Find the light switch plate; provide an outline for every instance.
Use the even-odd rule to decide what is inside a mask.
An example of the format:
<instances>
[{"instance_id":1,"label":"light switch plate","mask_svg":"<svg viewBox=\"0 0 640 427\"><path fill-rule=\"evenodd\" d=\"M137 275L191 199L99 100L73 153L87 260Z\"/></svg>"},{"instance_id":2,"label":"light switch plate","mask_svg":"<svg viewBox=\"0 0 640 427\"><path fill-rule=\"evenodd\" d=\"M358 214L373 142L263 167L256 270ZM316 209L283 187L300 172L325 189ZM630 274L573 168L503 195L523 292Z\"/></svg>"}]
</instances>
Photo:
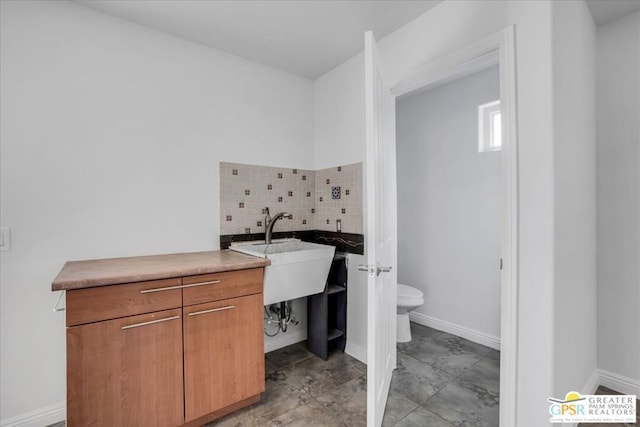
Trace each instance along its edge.
<instances>
[{"instance_id":1,"label":"light switch plate","mask_svg":"<svg viewBox=\"0 0 640 427\"><path fill-rule=\"evenodd\" d=\"M10 229L8 228L3 227L1 228L0 229L0 251L9 251L11 246Z\"/></svg>"}]
</instances>

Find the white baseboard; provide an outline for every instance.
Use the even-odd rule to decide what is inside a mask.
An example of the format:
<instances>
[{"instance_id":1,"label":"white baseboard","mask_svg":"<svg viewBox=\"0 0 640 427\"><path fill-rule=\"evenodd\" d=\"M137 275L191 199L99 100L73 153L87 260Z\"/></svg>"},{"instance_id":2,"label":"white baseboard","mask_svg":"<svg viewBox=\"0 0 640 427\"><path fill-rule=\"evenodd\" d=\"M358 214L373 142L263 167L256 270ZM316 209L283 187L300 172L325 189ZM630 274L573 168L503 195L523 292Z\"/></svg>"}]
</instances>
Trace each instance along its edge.
<instances>
[{"instance_id":1,"label":"white baseboard","mask_svg":"<svg viewBox=\"0 0 640 427\"><path fill-rule=\"evenodd\" d=\"M455 335L476 343L498 350L500 350L500 337L491 335L469 328L416 312L411 312L409 315L411 321L426 326Z\"/></svg>"},{"instance_id":2,"label":"white baseboard","mask_svg":"<svg viewBox=\"0 0 640 427\"><path fill-rule=\"evenodd\" d=\"M640 380L635 379L604 370L600 369L599 372L599 383L600 385L624 394L640 396Z\"/></svg>"},{"instance_id":3,"label":"white baseboard","mask_svg":"<svg viewBox=\"0 0 640 427\"><path fill-rule=\"evenodd\" d=\"M354 344L351 342L347 341L345 348L345 353L353 357L361 362L365 364L367 363L367 348Z\"/></svg>"},{"instance_id":4,"label":"white baseboard","mask_svg":"<svg viewBox=\"0 0 640 427\"><path fill-rule=\"evenodd\" d=\"M593 395L597 389L600 383L600 371L597 369L595 369L588 379L587 381L580 391L580 395Z\"/></svg>"},{"instance_id":5,"label":"white baseboard","mask_svg":"<svg viewBox=\"0 0 640 427\"><path fill-rule=\"evenodd\" d=\"M593 395L597 389L599 385L600 375L600 371L597 369L595 369L587 380L584 386L578 391L582 395ZM579 423L570 423L566 422L562 424L562 427L578 427Z\"/></svg>"},{"instance_id":6,"label":"white baseboard","mask_svg":"<svg viewBox=\"0 0 640 427\"><path fill-rule=\"evenodd\" d=\"M596 369L589 378L579 394L584 395L593 395L599 386L603 386L624 394L640 396L640 381L600 369ZM563 427L576 427L580 424L574 423L564 423Z\"/></svg>"},{"instance_id":7,"label":"white baseboard","mask_svg":"<svg viewBox=\"0 0 640 427\"><path fill-rule=\"evenodd\" d=\"M271 338L265 337L265 353L267 353L287 346L303 341L307 339L307 333L306 328L302 330L293 331L287 332L281 332L275 337Z\"/></svg>"},{"instance_id":8,"label":"white baseboard","mask_svg":"<svg viewBox=\"0 0 640 427\"><path fill-rule=\"evenodd\" d=\"M66 406L65 402L61 402L31 411L11 418L0 420L0 427L44 427L66 420Z\"/></svg>"}]
</instances>

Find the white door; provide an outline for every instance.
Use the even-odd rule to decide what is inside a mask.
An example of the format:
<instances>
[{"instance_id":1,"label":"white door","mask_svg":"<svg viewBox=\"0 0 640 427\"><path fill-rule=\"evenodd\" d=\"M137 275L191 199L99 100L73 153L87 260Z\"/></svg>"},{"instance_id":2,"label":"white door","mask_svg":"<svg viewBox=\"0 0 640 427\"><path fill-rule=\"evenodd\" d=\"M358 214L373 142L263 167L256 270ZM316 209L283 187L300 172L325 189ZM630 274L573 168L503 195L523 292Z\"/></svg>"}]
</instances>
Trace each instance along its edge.
<instances>
[{"instance_id":1,"label":"white door","mask_svg":"<svg viewBox=\"0 0 640 427\"><path fill-rule=\"evenodd\" d=\"M397 234L396 211L395 98L391 94L382 76L376 44L372 32L365 32L366 135L366 235L367 265L360 268L368 272L368 337L367 360L367 427L381 427L393 369L396 364L396 320Z\"/></svg>"}]
</instances>

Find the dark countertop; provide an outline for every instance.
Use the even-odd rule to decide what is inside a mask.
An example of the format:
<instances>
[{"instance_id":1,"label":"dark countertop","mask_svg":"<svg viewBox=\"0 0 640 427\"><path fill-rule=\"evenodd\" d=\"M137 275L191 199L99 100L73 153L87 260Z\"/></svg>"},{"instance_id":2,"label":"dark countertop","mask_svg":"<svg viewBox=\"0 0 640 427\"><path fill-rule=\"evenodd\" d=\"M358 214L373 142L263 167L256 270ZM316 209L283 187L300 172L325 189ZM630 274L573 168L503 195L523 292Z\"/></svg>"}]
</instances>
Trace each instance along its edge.
<instances>
[{"instance_id":1,"label":"dark countertop","mask_svg":"<svg viewBox=\"0 0 640 427\"><path fill-rule=\"evenodd\" d=\"M254 268L263 267L270 265L270 260L263 258L259 258L228 250L157 255L133 257L75 261L67 262L52 283L52 291L68 290L160 279Z\"/></svg>"},{"instance_id":2,"label":"dark countertop","mask_svg":"<svg viewBox=\"0 0 640 427\"><path fill-rule=\"evenodd\" d=\"M335 246L337 251L363 255L364 253L364 235L359 234L325 231L321 230L307 230L301 231L273 232L273 239L292 238L297 238L303 241L334 246ZM265 237L265 233L255 233L251 234L220 235L220 245L221 249L228 249L232 243L248 241L264 241Z\"/></svg>"}]
</instances>

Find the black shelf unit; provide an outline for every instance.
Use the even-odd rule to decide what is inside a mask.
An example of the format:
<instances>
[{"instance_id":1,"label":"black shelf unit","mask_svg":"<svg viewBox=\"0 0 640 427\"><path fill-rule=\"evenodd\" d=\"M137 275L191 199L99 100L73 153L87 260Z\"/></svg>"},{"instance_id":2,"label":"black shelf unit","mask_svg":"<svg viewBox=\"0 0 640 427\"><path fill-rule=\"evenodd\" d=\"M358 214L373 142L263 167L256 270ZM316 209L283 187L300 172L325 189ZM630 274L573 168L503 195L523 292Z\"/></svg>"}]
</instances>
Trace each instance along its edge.
<instances>
[{"instance_id":1,"label":"black shelf unit","mask_svg":"<svg viewBox=\"0 0 640 427\"><path fill-rule=\"evenodd\" d=\"M327 360L329 351L334 349L344 352L346 344L347 281L347 261L346 254L336 253L332 262L324 292L308 297L307 322L308 335L307 342L308 350L324 360Z\"/></svg>"}]
</instances>

